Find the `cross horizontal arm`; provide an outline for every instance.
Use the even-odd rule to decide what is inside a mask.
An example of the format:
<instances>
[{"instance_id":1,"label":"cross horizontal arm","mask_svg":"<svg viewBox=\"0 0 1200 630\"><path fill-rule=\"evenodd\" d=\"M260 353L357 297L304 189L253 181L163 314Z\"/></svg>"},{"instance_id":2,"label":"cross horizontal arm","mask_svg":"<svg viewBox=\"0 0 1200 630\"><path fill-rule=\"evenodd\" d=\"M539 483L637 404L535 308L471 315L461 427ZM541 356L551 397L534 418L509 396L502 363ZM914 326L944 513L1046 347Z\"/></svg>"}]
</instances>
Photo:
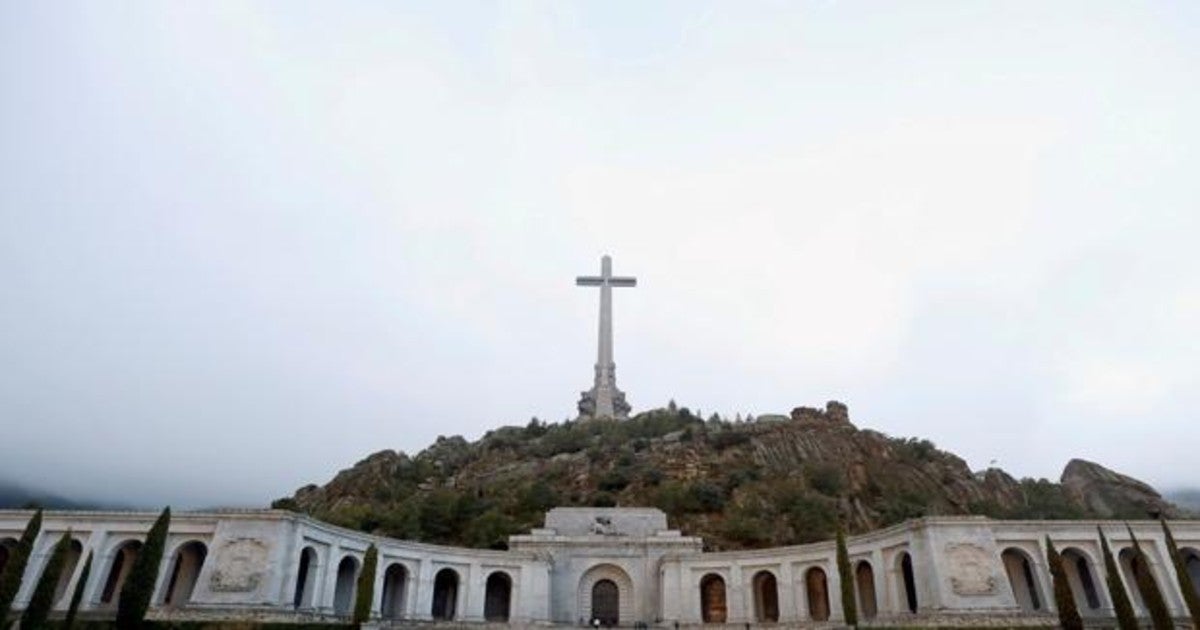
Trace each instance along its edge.
<instances>
[{"instance_id":1,"label":"cross horizontal arm","mask_svg":"<svg viewBox=\"0 0 1200 630\"><path fill-rule=\"evenodd\" d=\"M619 287L636 287L636 278L630 277L611 277L609 281L610 286Z\"/></svg>"},{"instance_id":2,"label":"cross horizontal arm","mask_svg":"<svg viewBox=\"0 0 1200 630\"><path fill-rule=\"evenodd\" d=\"M577 286L602 286L604 283L604 278L593 276L582 276L576 278L576 282Z\"/></svg>"}]
</instances>

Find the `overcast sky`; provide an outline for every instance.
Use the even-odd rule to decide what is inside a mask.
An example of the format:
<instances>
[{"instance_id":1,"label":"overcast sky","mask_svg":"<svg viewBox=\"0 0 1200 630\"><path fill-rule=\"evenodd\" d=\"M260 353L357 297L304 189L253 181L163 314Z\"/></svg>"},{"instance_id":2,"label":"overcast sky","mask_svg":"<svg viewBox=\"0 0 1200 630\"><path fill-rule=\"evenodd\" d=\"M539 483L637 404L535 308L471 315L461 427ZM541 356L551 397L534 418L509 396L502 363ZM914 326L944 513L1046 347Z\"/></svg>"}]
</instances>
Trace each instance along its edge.
<instances>
[{"instance_id":1,"label":"overcast sky","mask_svg":"<svg viewBox=\"0 0 1200 630\"><path fill-rule=\"evenodd\" d=\"M1056 478L1070 457L1085 457L1164 487L1199 484L1200 334L1200 4L1184 2L697 2L106 2L28 1L0 6L0 478L80 497L148 505L263 505L386 447L416 453L440 434L475 438L495 426L572 417L579 391L591 387L597 291L573 286L573 276L597 272L604 252L640 285L615 292L617 376L636 412L676 401L706 414L770 413L842 399L858 426L931 439L981 469L993 460L1015 475Z\"/></svg>"}]
</instances>

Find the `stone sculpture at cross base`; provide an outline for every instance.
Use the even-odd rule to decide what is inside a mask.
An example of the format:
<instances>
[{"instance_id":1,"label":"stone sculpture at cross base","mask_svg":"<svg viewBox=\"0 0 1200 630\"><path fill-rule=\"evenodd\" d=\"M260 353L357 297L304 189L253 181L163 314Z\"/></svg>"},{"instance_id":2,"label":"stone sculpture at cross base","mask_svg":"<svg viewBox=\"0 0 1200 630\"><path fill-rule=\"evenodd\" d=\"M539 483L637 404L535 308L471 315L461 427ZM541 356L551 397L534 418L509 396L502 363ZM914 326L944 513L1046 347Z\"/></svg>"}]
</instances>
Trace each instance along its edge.
<instances>
[{"instance_id":1,"label":"stone sculpture at cross base","mask_svg":"<svg viewBox=\"0 0 1200 630\"><path fill-rule=\"evenodd\" d=\"M599 337L597 361L595 365L594 383L592 389L582 392L578 407L580 418L601 418L626 419L631 409L623 393L616 387L615 366L613 359L612 296L612 287L636 287L636 277L613 277L611 258L607 255L602 257L601 276L578 276L575 283L579 286L595 286L600 288Z\"/></svg>"},{"instance_id":2,"label":"stone sculpture at cross base","mask_svg":"<svg viewBox=\"0 0 1200 630\"><path fill-rule=\"evenodd\" d=\"M626 419L631 409L625 397L625 393L617 389L613 388L609 395L612 402L612 414L598 414L596 405L597 395L595 389L581 392L580 400L577 405L579 416L583 418L610 417L617 419Z\"/></svg>"}]
</instances>

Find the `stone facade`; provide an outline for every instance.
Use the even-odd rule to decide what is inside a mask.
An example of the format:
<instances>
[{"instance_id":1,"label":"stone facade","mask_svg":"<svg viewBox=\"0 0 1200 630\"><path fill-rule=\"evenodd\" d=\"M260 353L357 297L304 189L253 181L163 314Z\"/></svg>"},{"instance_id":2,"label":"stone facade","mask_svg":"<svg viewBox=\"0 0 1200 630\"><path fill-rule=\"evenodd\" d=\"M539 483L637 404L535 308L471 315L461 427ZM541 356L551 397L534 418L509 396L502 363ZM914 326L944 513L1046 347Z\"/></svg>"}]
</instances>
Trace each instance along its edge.
<instances>
[{"instance_id":1,"label":"stone facade","mask_svg":"<svg viewBox=\"0 0 1200 630\"><path fill-rule=\"evenodd\" d=\"M505 622L516 626L585 624L596 616L628 625L693 626L704 623L804 625L841 622L840 590L833 542L758 550L705 553L701 540L667 528L666 515L655 509L605 508L557 508L547 514L545 527L510 539L510 551L453 548L371 536L282 511L226 511L174 515L151 615L164 618L304 619L348 616L364 552L374 542L380 551L372 612L379 622ZM1102 526L1119 559L1130 545L1123 523L1086 521L995 521L980 517L936 517L916 520L848 539L861 619L868 625L1012 625L1046 623L1054 613L1043 539L1050 535L1068 562L1068 576L1082 615L1095 619L1112 617L1096 531ZM95 555L81 608L101 614L114 605L136 542L142 539L157 515L150 513L48 511L15 606L24 607L56 539L69 527L76 542L56 607L64 610L87 553ZM1140 521L1132 525L1149 559L1149 569L1176 617L1187 616L1158 523ZM1200 584L1200 521L1170 523L1195 580ZM12 545L31 515L26 511L0 511L0 544ZM1120 559L1126 584L1132 584L1132 565ZM1144 615L1137 594L1130 597Z\"/></svg>"}]
</instances>

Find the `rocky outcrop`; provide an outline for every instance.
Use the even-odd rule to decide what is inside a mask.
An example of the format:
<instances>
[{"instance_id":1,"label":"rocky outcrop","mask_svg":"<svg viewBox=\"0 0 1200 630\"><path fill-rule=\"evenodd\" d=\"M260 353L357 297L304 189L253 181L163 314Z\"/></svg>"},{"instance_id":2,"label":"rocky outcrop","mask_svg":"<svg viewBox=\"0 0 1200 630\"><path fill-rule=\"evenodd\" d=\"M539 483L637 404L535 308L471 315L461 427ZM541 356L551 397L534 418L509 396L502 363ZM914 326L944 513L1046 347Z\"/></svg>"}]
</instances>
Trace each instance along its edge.
<instances>
[{"instance_id":1,"label":"rocky outcrop","mask_svg":"<svg viewBox=\"0 0 1200 630\"><path fill-rule=\"evenodd\" d=\"M1150 518L1178 518L1183 514L1177 507L1167 501L1151 486L1134 478L1115 472L1096 463L1080 459L1072 459L1065 468L1060 480L1067 497L1087 512L1105 518L1139 519Z\"/></svg>"},{"instance_id":2,"label":"rocky outcrop","mask_svg":"<svg viewBox=\"0 0 1200 630\"><path fill-rule=\"evenodd\" d=\"M998 468L973 473L964 460L924 439L893 437L853 425L846 405L832 400L824 408L796 407L789 416L765 415L754 421L703 420L675 407L643 413L624 421L594 421L502 427L471 443L460 437L440 437L432 446L412 457L389 450L377 452L340 473L325 486L305 486L276 506L304 511L334 523L400 537L446 543L491 546L538 525L545 509L556 506L656 506L667 512L674 527L704 538L710 548L725 549L792 544L829 538L839 520L855 532L875 529L918 516L978 514L1000 518L1037 519L1092 517L1141 518L1178 513L1146 484L1080 459L1070 462L1060 484L1042 479L1017 480Z\"/></svg>"}]
</instances>

